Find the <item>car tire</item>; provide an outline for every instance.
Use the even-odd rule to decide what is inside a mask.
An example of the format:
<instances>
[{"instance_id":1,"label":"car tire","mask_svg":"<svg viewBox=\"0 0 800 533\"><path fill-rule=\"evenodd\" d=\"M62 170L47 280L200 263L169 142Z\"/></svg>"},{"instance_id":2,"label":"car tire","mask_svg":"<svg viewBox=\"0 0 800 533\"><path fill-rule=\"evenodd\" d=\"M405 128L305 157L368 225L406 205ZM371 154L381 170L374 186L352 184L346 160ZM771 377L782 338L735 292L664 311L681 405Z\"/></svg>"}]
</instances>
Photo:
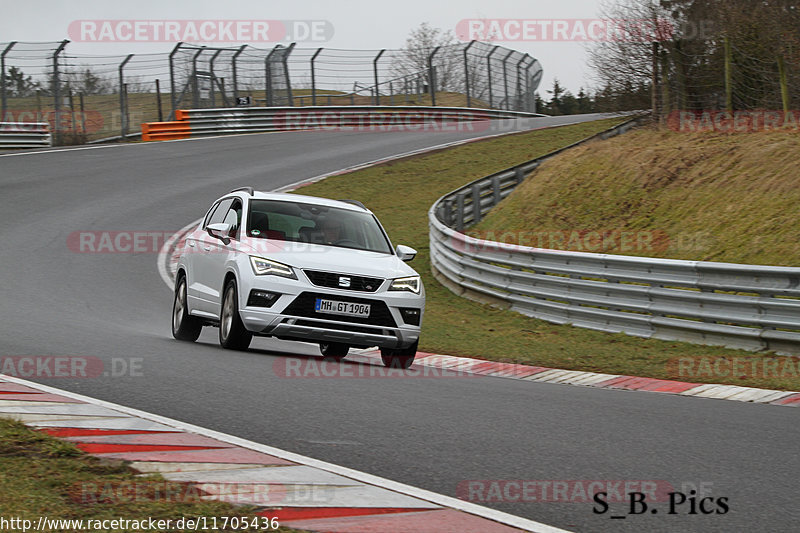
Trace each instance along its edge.
<instances>
[{"instance_id":1,"label":"car tire","mask_svg":"<svg viewBox=\"0 0 800 533\"><path fill-rule=\"evenodd\" d=\"M339 361L345 358L348 353L350 346L343 343L329 342L331 343L320 343L319 346L324 359L328 361Z\"/></svg>"},{"instance_id":2,"label":"car tire","mask_svg":"<svg viewBox=\"0 0 800 533\"><path fill-rule=\"evenodd\" d=\"M193 316L188 313L187 298L187 291L186 276L180 275L175 286L172 317L172 334L175 339L183 341L193 342L197 340L202 330L202 321L198 318Z\"/></svg>"},{"instance_id":3,"label":"car tire","mask_svg":"<svg viewBox=\"0 0 800 533\"><path fill-rule=\"evenodd\" d=\"M238 294L237 285L235 279L231 279L226 285L223 294L220 311L219 338L219 342L222 347L226 349L237 350L246 350L250 345L252 338L252 334L246 330L239 313L238 304Z\"/></svg>"},{"instance_id":4,"label":"car tire","mask_svg":"<svg viewBox=\"0 0 800 533\"><path fill-rule=\"evenodd\" d=\"M418 346L418 341L408 347L397 349L391 349L381 348L381 356L383 363L386 367L393 368L406 369L411 366L415 358Z\"/></svg>"}]
</instances>

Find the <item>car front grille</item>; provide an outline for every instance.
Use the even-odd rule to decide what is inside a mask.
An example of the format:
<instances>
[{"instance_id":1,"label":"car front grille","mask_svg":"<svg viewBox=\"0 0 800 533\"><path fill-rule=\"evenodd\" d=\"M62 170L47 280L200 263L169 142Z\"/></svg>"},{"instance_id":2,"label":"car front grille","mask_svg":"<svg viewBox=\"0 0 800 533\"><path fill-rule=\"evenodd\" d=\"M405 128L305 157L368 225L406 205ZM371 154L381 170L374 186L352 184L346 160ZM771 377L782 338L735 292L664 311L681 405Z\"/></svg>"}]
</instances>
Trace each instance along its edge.
<instances>
[{"instance_id":1,"label":"car front grille","mask_svg":"<svg viewBox=\"0 0 800 533\"><path fill-rule=\"evenodd\" d=\"M304 270L304 272L311 282L313 284L318 286L365 292L375 292L380 286L384 280L380 278L374 278L327 272L308 270ZM342 278L347 280L346 287L341 284Z\"/></svg>"},{"instance_id":2,"label":"car front grille","mask_svg":"<svg viewBox=\"0 0 800 533\"><path fill-rule=\"evenodd\" d=\"M291 303L285 309L282 314L293 316L320 319L332 321L347 322L379 326L398 327L388 307L383 301L328 294L308 292L303 292ZM358 317L315 312L316 298L364 304L370 304L370 317Z\"/></svg>"}]
</instances>

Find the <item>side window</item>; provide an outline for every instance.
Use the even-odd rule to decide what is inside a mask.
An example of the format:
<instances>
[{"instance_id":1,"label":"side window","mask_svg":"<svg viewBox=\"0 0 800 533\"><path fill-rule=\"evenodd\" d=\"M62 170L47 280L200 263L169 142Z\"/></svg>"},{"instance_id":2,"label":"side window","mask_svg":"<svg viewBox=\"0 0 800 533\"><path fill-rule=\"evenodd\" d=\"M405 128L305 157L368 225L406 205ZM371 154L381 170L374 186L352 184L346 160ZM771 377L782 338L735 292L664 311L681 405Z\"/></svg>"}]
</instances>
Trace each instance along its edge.
<instances>
[{"instance_id":1,"label":"side window","mask_svg":"<svg viewBox=\"0 0 800 533\"><path fill-rule=\"evenodd\" d=\"M212 205L212 206L207 213L204 220L202 227L204 229L207 227L210 222L210 220L220 203L221 202L216 202L216 203Z\"/></svg>"},{"instance_id":2,"label":"side window","mask_svg":"<svg viewBox=\"0 0 800 533\"><path fill-rule=\"evenodd\" d=\"M238 231L241 224L242 212L242 204L240 200L236 199L228 210L223 222L231 226L230 236L234 238L238 238Z\"/></svg>"},{"instance_id":3,"label":"side window","mask_svg":"<svg viewBox=\"0 0 800 533\"><path fill-rule=\"evenodd\" d=\"M221 201L218 206L209 219L207 225L210 224L219 223L223 222L225 218L234 199L229 198Z\"/></svg>"}]
</instances>

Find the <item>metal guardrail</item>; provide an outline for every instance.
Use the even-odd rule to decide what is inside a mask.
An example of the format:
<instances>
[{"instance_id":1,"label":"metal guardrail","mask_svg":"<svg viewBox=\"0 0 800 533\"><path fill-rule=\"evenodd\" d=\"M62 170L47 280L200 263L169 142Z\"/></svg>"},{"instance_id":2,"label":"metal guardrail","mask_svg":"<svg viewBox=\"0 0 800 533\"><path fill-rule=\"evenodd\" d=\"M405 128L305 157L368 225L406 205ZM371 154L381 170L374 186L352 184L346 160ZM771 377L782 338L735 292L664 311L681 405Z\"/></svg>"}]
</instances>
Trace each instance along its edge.
<instances>
[{"instance_id":1,"label":"metal guardrail","mask_svg":"<svg viewBox=\"0 0 800 533\"><path fill-rule=\"evenodd\" d=\"M50 127L48 123L16 123L0 122L0 149L33 148L48 147L52 145L52 140L50 131Z\"/></svg>"},{"instance_id":2,"label":"metal guardrail","mask_svg":"<svg viewBox=\"0 0 800 533\"><path fill-rule=\"evenodd\" d=\"M176 122L146 123L142 125L143 140L161 140L224 134L340 128L357 128L370 129L411 127L433 123L451 123L539 117L544 115L530 113L488 109L411 106L318 106L305 108L291 107L264 107L176 110Z\"/></svg>"},{"instance_id":3,"label":"metal guardrail","mask_svg":"<svg viewBox=\"0 0 800 533\"><path fill-rule=\"evenodd\" d=\"M773 350L779 353L800 353L800 268L665 259L531 248L473 238L462 233L463 228L475 223L521 182L523 178L544 160L565 149L477 180L440 198L429 210L430 246L432 270L437 279L454 292L467 298L507 308L535 318L592 329L638 336L725 346L750 350ZM620 134L633 127L635 121L630 121L579 143Z\"/></svg>"}]
</instances>

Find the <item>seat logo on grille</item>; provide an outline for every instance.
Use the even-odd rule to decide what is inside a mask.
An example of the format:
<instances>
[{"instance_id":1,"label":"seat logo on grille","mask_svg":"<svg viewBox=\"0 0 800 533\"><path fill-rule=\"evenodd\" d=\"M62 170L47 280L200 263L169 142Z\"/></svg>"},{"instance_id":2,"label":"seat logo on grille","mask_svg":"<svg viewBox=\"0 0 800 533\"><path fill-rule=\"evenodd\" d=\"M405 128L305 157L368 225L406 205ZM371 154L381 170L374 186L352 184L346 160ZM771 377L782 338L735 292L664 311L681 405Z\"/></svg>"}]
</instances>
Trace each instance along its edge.
<instances>
[{"instance_id":1,"label":"seat logo on grille","mask_svg":"<svg viewBox=\"0 0 800 533\"><path fill-rule=\"evenodd\" d=\"M341 287L345 288L349 288L351 285L351 278L342 276L343 277L339 277L338 285Z\"/></svg>"}]
</instances>

